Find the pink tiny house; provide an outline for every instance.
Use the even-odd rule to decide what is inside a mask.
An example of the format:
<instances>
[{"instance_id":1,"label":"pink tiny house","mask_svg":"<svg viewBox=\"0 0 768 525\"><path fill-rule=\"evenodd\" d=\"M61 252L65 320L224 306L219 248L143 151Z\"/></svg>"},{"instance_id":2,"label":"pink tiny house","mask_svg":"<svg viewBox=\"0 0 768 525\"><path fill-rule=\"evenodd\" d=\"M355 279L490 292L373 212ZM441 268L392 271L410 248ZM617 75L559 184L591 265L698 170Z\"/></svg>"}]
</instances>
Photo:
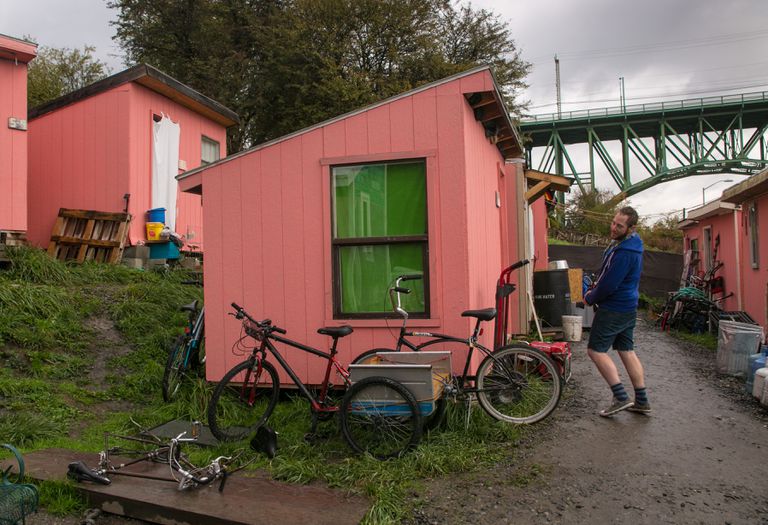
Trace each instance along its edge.
<instances>
[{"instance_id":1,"label":"pink tiny house","mask_svg":"<svg viewBox=\"0 0 768 525\"><path fill-rule=\"evenodd\" d=\"M329 338L315 333L319 327L352 324L355 333L339 341L340 359L345 363L366 349L392 346L399 321L391 318L386 292L389 282L400 273L423 273L424 281L415 281L407 307L412 313L410 327L458 335L469 334L474 320L460 316L463 310L493 307L496 281L501 270L526 252L519 214L525 190L522 167L505 161L521 156L520 139L507 114L489 67L482 67L439 81L247 150L179 177L181 190L204 195L204 221L207 233L205 274L207 379L216 380L243 357L230 351L240 335L240 325L226 315L233 300L244 306L254 317L267 318L289 331L287 336L319 348L329 348ZM323 363L305 353L286 351L288 360L304 382L320 383ZM492 322L485 327L484 342L492 346ZM520 328L517 304L512 315L514 330ZM455 368L462 365L464 355L453 355Z\"/></svg>"},{"instance_id":2,"label":"pink tiny house","mask_svg":"<svg viewBox=\"0 0 768 525\"><path fill-rule=\"evenodd\" d=\"M27 230L27 161L28 138L27 129L27 65L37 54L37 44L0 34L0 120L1 124L0 129L0 231L23 232Z\"/></svg>"},{"instance_id":3,"label":"pink tiny house","mask_svg":"<svg viewBox=\"0 0 768 525\"><path fill-rule=\"evenodd\" d=\"M760 238L763 233L768 231L768 169L724 190L722 198L691 211L678 227L684 231L684 249L700 261L694 271L704 272L717 260L723 262L723 267L715 274L724 278L724 294L727 296L720 306L726 311L743 311L764 328L768 328L768 242Z\"/></svg>"},{"instance_id":4,"label":"pink tiny house","mask_svg":"<svg viewBox=\"0 0 768 525\"><path fill-rule=\"evenodd\" d=\"M680 223L679 227L684 232L684 255L690 263L690 273L702 275L718 261L724 263L714 276L723 278L724 291L716 295L715 298L726 297L719 305L725 310L731 311L742 310L739 306L739 284L740 266L735 247L736 231L738 227L739 213L735 205L723 202L719 199L690 211L686 219Z\"/></svg>"},{"instance_id":5,"label":"pink tiny house","mask_svg":"<svg viewBox=\"0 0 768 525\"><path fill-rule=\"evenodd\" d=\"M226 129L237 123L237 116L232 111L150 66L141 64L31 110L29 120L29 216L28 239L37 246L47 246L59 208L69 208L113 212L129 211L133 216L129 237L132 244L145 239L145 212L153 207L153 154L158 155L157 122L176 129L175 143L169 146L178 160L169 168L173 177L184 170L199 166L203 161L212 162L226 155ZM166 191L176 199L176 206L167 213L175 217L175 231L187 237L190 244L202 250L203 241L201 200L199 196L180 192L176 196L176 186L173 182Z\"/></svg>"},{"instance_id":6,"label":"pink tiny house","mask_svg":"<svg viewBox=\"0 0 768 525\"><path fill-rule=\"evenodd\" d=\"M739 309L746 311L759 325L768 330L768 237L768 168L759 173L725 190L721 198L722 201L739 206L741 210L737 218L737 235L734 250L740 263Z\"/></svg>"}]
</instances>

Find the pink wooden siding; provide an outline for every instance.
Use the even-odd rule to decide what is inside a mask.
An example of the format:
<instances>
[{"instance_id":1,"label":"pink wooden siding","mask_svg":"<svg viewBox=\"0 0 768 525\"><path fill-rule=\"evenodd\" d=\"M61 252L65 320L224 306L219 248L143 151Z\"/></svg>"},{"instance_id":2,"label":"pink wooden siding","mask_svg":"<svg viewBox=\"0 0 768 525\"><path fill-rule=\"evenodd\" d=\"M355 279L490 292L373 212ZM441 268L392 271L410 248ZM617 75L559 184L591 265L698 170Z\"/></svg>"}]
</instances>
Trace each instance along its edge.
<instances>
[{"instance_id":1,"label":"pink wooden siding","mask_svg":"<svg viewBox=\"0 0 768 525\"><path fill-rule=\"evenodd\" d=\"M747 312L759 324L768 330L768 193L754 199L743 202L740 222L740 250L742 265L743 310ZM751 202L757 202L758 238L758 268L752 268L751 259L748 216L746 211Z\"/></svg>"},{"instance_id":2,"label":"pink wooden siding","mask_svg":"<svg viewBox=\"0 0 768 525\"><path fill-rule=\"evenodd\" d=\"M27 165L28 131L8 128L8 118L27 120L27 62L35 56L36 45L0 35L0 230L16 230L23 231L27 229Z\"/></svg>"},{"instance_id":3,"label":"pink wooden siding","mask_svg":"<svg viewBox=\"0 0 768 525\"><path fill-rule=\"evenodd\" d=\"M208 379L217 380L243 356L232 354L231 347L240 335L240 325L227 315L232 300L242 305L256 318L269 318L289 332L287 336L325 350L329 348L330 339L315 332L321 326L351 324L356 332L340 341L340 360L346 362L367 348L394 346L398 322L381 320L334 320L332 300L331 231L331 165L415 158L426 159L431 319L411 320L410 325L465 336L473 323L459 314L466 309L494 306L495 282L504 262L514 255L516 228L508 228L509 242L503 247L502 232L515 208L508 206L496 207L495 194L508 171L498 150L488 142L481 125L475 120L463 92L478 89L493 90L493 82L487 70L413 94L249 152L200 172L205 204L203 211L207 235L205 268L207 317ZM296 350L284 349L288 360L305 381L320 383L323 361ZM514 183L504 189L507 202L514 202ZM483 342L491 345L492 325L487 323ZM453 359L456 370L464 363L458 355Z\"/></svg>"},{"instance_id":4,"label":"pink wooden siding","mask_svg":"<svg viewBox=\"0 0 768 525\"><path fill-rule=\"evenodd\" d=\"M91 209L111 212L122 211L125 205L124 194L130 193L129 212L134 216L130 233L132 244L145 239L145 213L151 206L152 114L165 114L180 124L180 159L186 161L188 170L200 165L202 134L220 142L223 157L226 139L223 127L177 103L136 83L127 83L42 115L30 122L29 219L29 241L40 246L46 246L59 208ZM202 247L203 235L200 196L179 192L177 206L178 212L176 229L180 234L195 233L192 243Z\"/></svg>"}]
</instances>

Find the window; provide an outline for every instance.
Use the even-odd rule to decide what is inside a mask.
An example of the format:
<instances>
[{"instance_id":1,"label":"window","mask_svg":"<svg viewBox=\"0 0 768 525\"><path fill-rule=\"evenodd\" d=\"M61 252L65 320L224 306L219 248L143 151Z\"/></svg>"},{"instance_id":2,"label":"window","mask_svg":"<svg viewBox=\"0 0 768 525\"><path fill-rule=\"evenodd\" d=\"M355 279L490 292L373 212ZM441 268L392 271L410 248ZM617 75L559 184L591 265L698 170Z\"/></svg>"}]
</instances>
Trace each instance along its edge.
<instances>
[{"instance_id":1,"label":"window","mask_svg":"<svg viewBox=\"0 0 768 525\"><path fill-rule=\"evenodd\" d=\"M711 227L705 227L703 230L703 256L702 267L705 271L711 269L713 265L712 254L712 236Z\"/></svg>"},{"instance_id":2,"label":"window","mask_svg":"<svg viewBox=\"0 0 768 525\"><path fill-rule=\"evenodd\" d=\"M203 135L201 145L201 165L204 165L212 163L220 159L220 143L204 136Z\"/></svg>"},{"instance_id":3,"label":"window","mask_svg":"<svg viewBox=\"0 0 768 525\"><path fill-rule=\"evenodd\" d=\"M332 168L332 234L335 317L389 317L393 314L387 290L397 276L404 274L422 274L424 279L406 282L412 294L402 296L405 309L415 317L428 317L428 244L427 227L426 164L424 160L338 166Z\"/></svg>"},{"instance_id":4,"label":"window","mask_svg":"<svg viewBox=\"0 0 768 525\"><path fill-rule=\"evenodd\" d=\"M759 268L758 222L757 211L757 202L753 202L747 207L749 235L751 268L755 269Z\"/></svg>"}]
</instances>

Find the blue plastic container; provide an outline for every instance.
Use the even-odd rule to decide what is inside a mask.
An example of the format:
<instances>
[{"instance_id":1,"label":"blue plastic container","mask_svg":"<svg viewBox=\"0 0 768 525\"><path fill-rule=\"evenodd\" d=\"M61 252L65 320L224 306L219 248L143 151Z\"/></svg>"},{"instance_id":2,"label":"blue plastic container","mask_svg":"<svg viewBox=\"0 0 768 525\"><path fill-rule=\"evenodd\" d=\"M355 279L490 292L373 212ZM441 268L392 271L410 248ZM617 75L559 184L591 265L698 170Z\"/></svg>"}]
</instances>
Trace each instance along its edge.
<instances>
[{"instance_id":1,"label":"blue plastic container","mask_svg":"<svg viewBox=\"0 0 768 525\"><path fill-rule=\"evenodd\" d=\"M746 391L750 394L752 394L755 375L756 371L762 368L766 367L766 360L768 356L768 346L763 345L761 348L761 353L751 355L748 359L749 361L749 371L745 385Z\"/></svg>"},{"instance_id":2,"label":"blue plastic container","mask_svg":"<svg viewBox=\"0 0 768 525\"><path fill-rule=\"evenodd\" d=\"M172 242L168 242L166 243L153 243L149 244L150 252L150 259L177 259L181 256L178 247Z\"/></svg>"},{"instance_id":3,"label":"blue plastic container","mask_svg":"<svg viewBox=\"0 0 768 525\"><path fill-rule=\"evenodd\" d=\"M165 216L166 208L155 208L147 211L147 222L157 222L165 224Z\"/></svg>"}]
</instances>

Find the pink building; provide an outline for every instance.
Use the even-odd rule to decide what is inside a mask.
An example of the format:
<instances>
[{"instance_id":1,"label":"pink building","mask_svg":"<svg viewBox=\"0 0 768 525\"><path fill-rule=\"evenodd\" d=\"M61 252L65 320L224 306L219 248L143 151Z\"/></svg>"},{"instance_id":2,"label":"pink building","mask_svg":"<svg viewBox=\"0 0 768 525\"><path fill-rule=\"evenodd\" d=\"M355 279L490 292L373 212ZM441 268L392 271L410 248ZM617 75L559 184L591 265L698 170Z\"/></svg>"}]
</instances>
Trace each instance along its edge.
<instances>
[{"instance_id":1,"label":"pink building","mask_svg":"<svg viewBox=\"0 0 768 525\"><path fill-rule=\"evenodd\" d=\"M27 227L27 65L36 55L37 45L33 43L0 34L0 123L0 199L0 231L24 232Z\"/></svg>"},{"instance_id":2,"label":"pink building","mask_svg":"<svg viewBox=\"0 0 768 525\"><path fill-rule=\"evenodd\" d=\"M739 310L745 310L759 325L768 330L768 168L744 181L725 190L721 198L723 202L740 206L741 211L737 216L737 236L734 248L740 267L739 284Z\"/></svg>"},{"instance_id":3,"label":"pink building","mask_svg":"<svg viewBox=\"0 0 768 525\"><path fill-rule=\"evenodd\" d=\"M759 240L761 233L768 232L768 169L726 189L721 198L691 211L688 216L679 226L684 232L684 246L686 257L692 259L691 272L702 274L718 261L723 263L723 267L714 275L723 278L723 293L714 297L726 297L720 306L726 311L744 311L764 328L768 327L768 242Z\"/></svg>"},{"instance_id":4,"label":"pink building","mask_svg":"<svg viewBox=\"0 0 768 525\"><path fill-rule=\"evenodd\" d=\"M718 262L722 262L722 268L716 271L715 276L722 278L723 292L715 294L714 298L727 297L720 303L723 310L738 311L739 295L740 264L734 247L739 218L739 213L736 206L718 199L689 212L686 219L677 226L684 231L684 260L688 268L688 274L702 276Z\"/></svg>"},{"instance_id":5,"label":"pink building","mask_svg":"<svg viewBox=\"0 0 768 525\"><path fill-rule=\"evenodd\" d=\"M177 193L176 175L203 163L214 162L226 154L226 129L238 122L237 116L232 111L150 66L143 63L31 110L29 120L29 210L28 239L33 244L47 246L59 208L69 208L113 212L127 211L134 216L129 236L132 244L145 239L145 212L155 206L161 190L171 204L166 215L168 223L175 217L175 230L186 237L189 244L202 249L203 241L201 201L199 195ZM158 173L166 173L165 178L158 178ZM167 183L158 187L157 180Z\"/></svg>"},{"instance_id":6,"label":"pink building","mask_svg":"<svg viewBox=\"0 0 768 525\"><path fill-rule=\"evenodd\" d=\"M424 281L415 281L406 307L411 313L410 327L468 336L474 320L460 316L463 310L493 307L496 281L502 268L534 251L527 238L526 182L520 162L506 162L521 155L520 140L504 106L490 69L482 67L438 81L247 150L179 177L181 190L204 195L204 220L207 233L205 273L207 372L209 380L217 380L242 357L230 351L240 336L240 325L227 316L232 301L242 304L254 317L267 318L288 331L288 337L326 350L330 339L316 333L317 327L350 324L356 332L340 341L341 360L346 362L368 348L393 346L399 320L392 318L386 294L389 283L397 274L422 272ZM323 363L311 355L288 350L287 359L303 380L318 384ZM525 305L525 278L511 315L513 330L520 330L520 305ZM492 345L493 325L487 323L483 343ZM454 354L454 368L462 366L464 356Z\"/></svg>"}]
</instances>

